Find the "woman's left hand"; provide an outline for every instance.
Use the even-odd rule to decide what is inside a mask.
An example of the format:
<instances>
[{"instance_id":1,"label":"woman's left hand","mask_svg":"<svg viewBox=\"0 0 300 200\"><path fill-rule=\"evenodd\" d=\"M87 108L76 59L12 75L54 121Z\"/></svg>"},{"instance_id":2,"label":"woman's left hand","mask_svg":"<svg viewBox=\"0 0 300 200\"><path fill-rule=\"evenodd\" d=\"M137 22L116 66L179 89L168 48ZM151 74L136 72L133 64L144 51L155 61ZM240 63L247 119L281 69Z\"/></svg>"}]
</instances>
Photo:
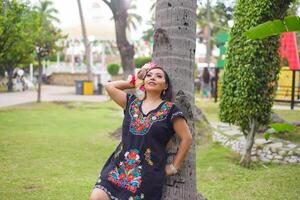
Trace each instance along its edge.
<instances>
[{"instance_id":1,"label":"woman's left hand","mask_svg":"<svg viewBox=\"0 0 300 200\"><path fill-rule=\"evenodd\" d=\"M170 176L175 174L173 170L174 169L172 169L170 164L168 164L165 166L165 170L166 176Z\"/></svg>"}]
</instances>

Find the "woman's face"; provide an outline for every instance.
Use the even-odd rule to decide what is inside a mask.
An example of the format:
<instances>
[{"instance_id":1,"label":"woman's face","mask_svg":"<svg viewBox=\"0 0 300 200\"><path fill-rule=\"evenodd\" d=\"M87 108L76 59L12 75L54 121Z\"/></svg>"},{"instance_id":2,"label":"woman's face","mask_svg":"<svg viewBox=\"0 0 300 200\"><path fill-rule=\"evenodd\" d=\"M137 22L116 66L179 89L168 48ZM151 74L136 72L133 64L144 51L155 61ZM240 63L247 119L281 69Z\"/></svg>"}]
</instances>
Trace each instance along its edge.
<instances>
[{"instance_id":1,"label":"woman's face","mask_svg":"<svg viewBox=\"0 0 300 200\"><path fill-rule=\"evenodd\" d=\"M154 91L161 92L166 89L167 89L168 86L167 86L164 73L161 69L155 68L157 69L153 69L149 71L148 71L145 77L144 82L145 90L148 91Z\"/></svg>"}]
</instances>

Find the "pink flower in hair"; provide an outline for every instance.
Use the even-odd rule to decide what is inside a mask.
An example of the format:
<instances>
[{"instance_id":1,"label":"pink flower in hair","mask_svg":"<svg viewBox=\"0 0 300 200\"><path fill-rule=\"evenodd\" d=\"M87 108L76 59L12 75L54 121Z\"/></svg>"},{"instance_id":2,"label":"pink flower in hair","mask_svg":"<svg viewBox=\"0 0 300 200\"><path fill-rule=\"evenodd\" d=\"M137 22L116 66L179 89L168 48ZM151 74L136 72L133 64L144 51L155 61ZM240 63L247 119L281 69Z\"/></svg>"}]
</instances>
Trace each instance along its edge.
<instances>
[{"instance_id":1,"label":"pink flower in hair","mask_svg":"<svg viewBox=\"0 0 300 200\"><path fill-rule=\"evenodd\" d=\"M146 63L143 67L147 68L151 68L159 66L156 64L156 63L151 61L151 62Z\"/></svg>"}]
</instances>

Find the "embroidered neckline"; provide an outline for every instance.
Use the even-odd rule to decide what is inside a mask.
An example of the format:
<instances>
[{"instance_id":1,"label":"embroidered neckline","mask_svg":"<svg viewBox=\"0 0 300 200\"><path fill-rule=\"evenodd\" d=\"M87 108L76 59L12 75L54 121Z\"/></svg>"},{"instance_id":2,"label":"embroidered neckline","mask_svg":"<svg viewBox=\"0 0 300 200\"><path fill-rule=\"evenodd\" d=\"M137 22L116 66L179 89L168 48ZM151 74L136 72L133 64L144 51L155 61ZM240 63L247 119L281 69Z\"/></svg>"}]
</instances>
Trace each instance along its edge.
<instances>
[{"instance_id":1,"label":"embroidered neckline","mask_svg":"<svg viewBox=\"0 0 300 200\"><path fill-rule=\"evenodd\" d=\"M146 135L150 129L151 127L155 122L164 120L167 117L170 110L173 104L170 102L164 101L156 108L151 111L146 115L143 114L141 110L141 105L142 101L137 99L135 99L130 105L129 110L129 114L131 118L130 125L129 129L132 134L137 135Z\"/></svg>"},{"instance_id":2,"label":"embroidered neckline","mask_svg":"<svg viewBox=\"0 0 300 200\"><path fill-rule=\"evenodd\" d=\"M166 101L162 101L157 107L151 110L146 114L143 112L142 107L144 100L140 100L139 103L139 110L144 117L145 117L152 113L153 112L154 112L162 107L163 104L167 102Z\"/></svg>"}]
</instances>

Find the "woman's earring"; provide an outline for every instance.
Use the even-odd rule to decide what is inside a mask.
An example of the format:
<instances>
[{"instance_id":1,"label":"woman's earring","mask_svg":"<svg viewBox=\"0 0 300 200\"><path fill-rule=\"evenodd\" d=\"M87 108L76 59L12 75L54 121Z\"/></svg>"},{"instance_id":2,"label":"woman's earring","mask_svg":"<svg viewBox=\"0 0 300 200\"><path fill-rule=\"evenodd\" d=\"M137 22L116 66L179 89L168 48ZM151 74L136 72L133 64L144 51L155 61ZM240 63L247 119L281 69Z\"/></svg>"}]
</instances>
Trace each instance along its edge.
<instances>
[{"instance_id":1,"label":"woman's earring","mask_svg":"<svg viewBox=\"0 0 300 200\"><path fill-rule=\"evenodd\" d=\"M164 100L166 97L166 90L163 90L162 97Z\"/></svg>"}]
</instances>

